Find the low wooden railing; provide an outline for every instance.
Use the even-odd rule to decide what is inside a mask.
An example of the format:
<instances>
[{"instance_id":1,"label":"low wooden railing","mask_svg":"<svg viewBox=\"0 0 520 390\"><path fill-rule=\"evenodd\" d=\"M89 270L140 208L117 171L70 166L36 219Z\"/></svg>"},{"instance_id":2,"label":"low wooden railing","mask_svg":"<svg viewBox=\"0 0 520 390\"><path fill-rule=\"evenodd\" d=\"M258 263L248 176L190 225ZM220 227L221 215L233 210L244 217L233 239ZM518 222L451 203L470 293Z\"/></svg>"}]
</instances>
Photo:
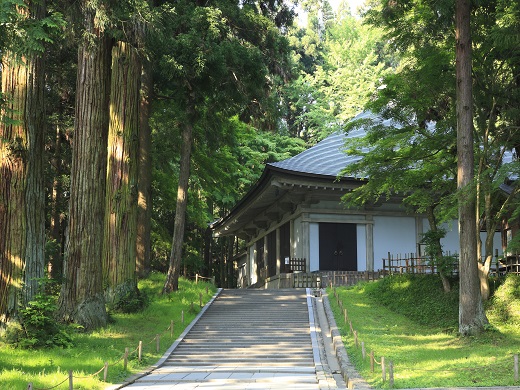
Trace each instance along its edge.
<instances>
[{"instance_id":1,"label":"low wooden railing","mask_svg":"<svg viewBox=\"0 0 520 390\"><path fill-rule=\"evenodd\" d=\"M388 258L383 258L383 273L386 274L407 273L418 274L434 274L438 272L437 265L427 256L420 256L414 253L404 254L394 254L388 253ZM447 267L452 270L450 273L454 275L458 273L458 254L453 254L447 253L446 256L452 257L454 260L450 267Z\"/></svg>"}]
</instances>

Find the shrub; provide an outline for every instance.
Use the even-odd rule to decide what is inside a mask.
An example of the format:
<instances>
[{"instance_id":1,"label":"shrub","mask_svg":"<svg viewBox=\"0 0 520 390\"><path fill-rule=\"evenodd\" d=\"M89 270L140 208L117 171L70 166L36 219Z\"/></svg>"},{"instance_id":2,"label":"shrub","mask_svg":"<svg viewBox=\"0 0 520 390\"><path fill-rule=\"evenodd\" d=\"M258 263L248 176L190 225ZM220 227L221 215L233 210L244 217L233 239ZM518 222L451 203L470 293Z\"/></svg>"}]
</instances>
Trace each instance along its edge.
<instances>
[{"instance_id":1,"label":"shrub","mask_svg":"<svg viewBox=\"0 0 520 390\"><path fill-rule=\"evenodd\" d=\"M403 274L401 275L392 275L374 283L367 284L365 288L369 296L378 303L385 306L398 313L405 315L411 320L419 324L428 325L441 328L448 330L455 330L458 326L458 289L456 284L452 291L447 293L443 291L441 279L438 275L423 275Z\"/></svg>"},{"instance_id":2,"label":"shrub","mask_svg":"<svg viewBox=\"0 0 520 390\"><path fill-rule=\"evenodd\" d=\"M489 310L491 314L497 317L498 321L509 324L514 325L520 324L520 276L512 274L508 274L503 282L496 290L489 304Z\"/></svg>"},{"instance_id":3,"label":"shrub","mask_svg":"<svg viewBox=\"0 0 520 390\"><path fill-rule=\"evenodd\" d=\"M126 313L135 313L143 310L149 305L150 301L149 297L147 293L138 289L132 289L123 294L119 300L112 305L111 310L115 312Z\"/></svg>"},{"instance_id":4,"label":"shrub","mask_svg":"<svg viewBox=\"0 0 520 390\"><path fill-rule=\"evenodd\" d=\"M53 289L44 287L49 281L43 281L40 285L40 293L35 296L34 300L29 302L26 307L19 309L18 321L11 321L8 325L4 335L5 340L9 344L25 348L34 348L58 346L63 347L68 347L72 346L72 338L70 329L59 323L54 317L56 309L57 296L45 292Z\"/></svg>"}]
</instances>

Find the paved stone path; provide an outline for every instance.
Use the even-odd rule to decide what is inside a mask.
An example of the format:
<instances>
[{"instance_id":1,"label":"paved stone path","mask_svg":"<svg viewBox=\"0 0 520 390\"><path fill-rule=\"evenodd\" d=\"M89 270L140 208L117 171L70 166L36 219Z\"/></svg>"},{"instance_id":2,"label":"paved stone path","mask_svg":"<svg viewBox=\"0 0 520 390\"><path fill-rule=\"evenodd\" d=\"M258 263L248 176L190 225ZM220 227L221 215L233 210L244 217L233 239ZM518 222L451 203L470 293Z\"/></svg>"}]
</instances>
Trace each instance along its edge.
<instances>
[{"instance_id":1,"label":"paved stone path","mask_svg":"<svg viewBox=\"0 0 520 390\"><path fill-rule=\"evenodd\" d=\"M171 354L165 356L156 369L125 387L129 389L140 390L219 389L296 389L301 390L344 389L345 385L340 375L334 375L333 353L325 350L313 299L305 289L285 290L223 290L184 337L170 348Z\"/></svg>"}]
</instances>

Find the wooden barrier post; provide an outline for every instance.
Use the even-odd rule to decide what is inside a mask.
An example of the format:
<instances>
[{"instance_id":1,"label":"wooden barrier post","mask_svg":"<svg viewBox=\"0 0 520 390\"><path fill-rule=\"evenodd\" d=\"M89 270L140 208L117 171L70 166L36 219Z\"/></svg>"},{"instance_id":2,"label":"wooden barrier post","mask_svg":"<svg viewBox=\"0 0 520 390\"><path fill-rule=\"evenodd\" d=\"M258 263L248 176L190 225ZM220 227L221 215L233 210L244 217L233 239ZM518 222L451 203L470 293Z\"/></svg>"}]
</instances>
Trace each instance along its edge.
<instances>
[{"instance_id":1,"label":"wooden barrier post","mask_svg":"<svg viewBox=\"0 0 520 390\"><path fill-rule=\"evenodd\" d=\"M33 390L33 385L31 381L28 385L26 390Z\"/></svg>"},{"instance_id":2,"label":"wooden barrier post","mask_svg":"<svg viewBox=\"0 0 520 390\"><path fill-rule=\"evenodd\" d=\"M159 352L160 350L160 335L158 334L157 333L155 338L156 340L156 351Z\"/></svg>"},{"instance_id":3,"label":"wooden barrier post","mask_svg":"<svg viewBox=\"0 0 520 390\"><path fill-rule=\"evenodd\" d=\"M354 336L355 346L357 350L358 347L358 340L357 331L354 330L353 332Z\"/></svg>"},{"instance_id":4,"label":"wooden barrier post","mask_svg":"<svg viewBox=\"0 0 520 390\"><path fill-rule=\"evenodd\" d=\"M348 319L347 310L345 307L344 312L344 323L346 324Z\"/></svg>"},{"instance_id":5,"label":"wooden barrier post","mask_svg":"<svg viewBox=\"0 0 520 390\"><path fill-rule=\"evenodd\" d=\"M73 390L73 370L69 370L69 390Z\"/></svg>"},{"instance_id":6,"label":"wooden barrier post","mask_svg":"<svg viewBox=\"0 0 520 390\"><path fill-rule=\"evenodd\" d=\"M392 388L393 388L394 384L394 376L393 367L393 363L391 360L389 363L389 387Z\"/></svg>"},{"instance_id":7,"label":"wooden barrier post","mask_svg":"<svg viewBox=\"0 0 520 390\"><path fill-rule=\"evenodd\" d=\"M382 381L385 382L386 380L386 370L385 363L385 359L382 355L381 359L382 375Z\"/></svg>"},{"instance_id":8,"label":"wooden barrier post","mask_svg":"<svg viewBox=\"0 0 520 390\"><path fill-rule=\"evenodd\" d=\"M206 290L206 295L208 295L209 291L209 287L207 286L206 285L205 292Z\"/></svg>"},{"instance_id":9,"label":"wooden barrier post","mask_svg":"<svg viewBox=\"0 0 520 390\"><path fill-rule=\"evenodd\" d=\"M370 362L371 372L374 372L374 352L375 351L371 350L370 355Z\"/></svg>"},{"instance_id":10,"label":"wooden barrier post","mask_svg":"<svg viewBox=\"0 0 520 390\"><path fill-rule=\"evenodd\" d=\"M129 348L127 347L125 348L124 359L124 369L126 372L127 368L128 360Z\"/></svg>"},{"instance_id":11,"label":"wooden barrier post","mask_svg":"<svg viewBox=\"0 0 520 390\"><path fill-rule=\"evenodd\" d=\"M139 341L138 350L138 361L141 362L142 356L142 341Z\"/></svg>"},{"instance_id":12,"label":"wooden barrier post","mask_svg":"<svg viewBox=\"0 0 520 390\"><path fill-rule=\"evenodd\" d=\"M195 279L195 284L198 284L198 280L199 276L197 272Z\"/></svg>"},{"instance_id":13,"label":"wooden barrier post","mask_svg":"<svg viewBox=\"0 0 520 390\"><path fill-rule=\"evenodd\" d=\"M364 361L366 357L365 343L362 340L361 344L362 352L362 357Z\"/></svg>"},{"instance_id":14,"label":"wooden barrier post","mask_svg":"<svg viewBox=\"0 0 520 390\"><path fill-rule=\"evenodd\" d=\"M514 379L516 383L519 379L519 359L518 354L515 354L514 357Z\"/></svg>"},{"instance_id":15,"label":"wooden barrier post","mask_svg":"<svg viewBox=\"0 0 520 390\"><path fill-rule=\"evenodd\" d=\"M108 362L105 362L104 364L104 368L103 381L106 382L107 382L108 370Z\"/></svg>"}]
</instances>

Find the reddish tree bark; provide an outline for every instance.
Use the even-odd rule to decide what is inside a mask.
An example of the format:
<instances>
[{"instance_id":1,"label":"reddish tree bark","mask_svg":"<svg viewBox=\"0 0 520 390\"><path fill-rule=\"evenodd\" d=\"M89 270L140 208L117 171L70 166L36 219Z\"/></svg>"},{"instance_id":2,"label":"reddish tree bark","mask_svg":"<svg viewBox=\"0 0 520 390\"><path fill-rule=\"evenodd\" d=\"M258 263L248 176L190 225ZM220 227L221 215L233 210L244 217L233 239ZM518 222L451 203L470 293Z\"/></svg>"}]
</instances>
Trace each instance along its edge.
<instances>
[{"instance_id":1,"label":"reddish tree bark","mask_svg":"<svg viewBox=\"0 0 520 390\"><path fill-rule=\"evenodd\" d=\"M474 179L474 160L472 78L471 69L472 54L470 24L471 7L470 0L456 0L456 57L457 127L457 146L458 168L457 183L459 194L459 225L460 247L459 269L460 281L459 310L459 333L463 335L472 335L481 332L487 322L481 296L478 269L476 202L474 192L471 187Z\"/></svg>"}]
</instances>

